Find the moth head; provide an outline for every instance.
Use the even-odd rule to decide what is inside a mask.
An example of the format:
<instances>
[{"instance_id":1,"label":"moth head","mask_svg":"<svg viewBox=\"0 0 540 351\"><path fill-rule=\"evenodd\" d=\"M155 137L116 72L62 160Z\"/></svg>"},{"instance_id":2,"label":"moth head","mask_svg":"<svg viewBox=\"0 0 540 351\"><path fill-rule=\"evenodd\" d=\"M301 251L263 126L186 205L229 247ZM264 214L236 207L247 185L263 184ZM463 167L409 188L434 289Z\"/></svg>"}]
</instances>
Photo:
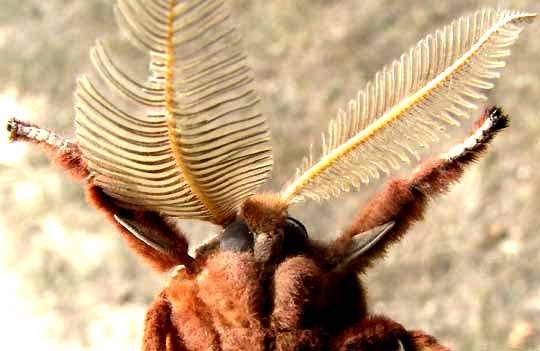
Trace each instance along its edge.
<instances>
[{"instance_id":1,"label":"moth head","mask_svg":"<svg viewBox=\"0 0 540 351\"><path fill-rule=\"evenodd\" d=\"M308 234L304 225L296 219L290 217L286 217L283 229L273 233L261 233L257 235L249 229L248 225L244 219L239 219L227 226L219 237L219 245L221 251L238 252L260 252L259 250L265 251L264 245L274 240L281 242L281 252L286 256L304 252L308 241Z\"/></svg>"},{"instance_id":2,"label":"moth head","mask_svg":"<svg viewBox=\"0 0 540 351\"><path fill-rule=\"evenodd\" d=\"M345 271L349 269L349 264L370 251L394 226L393 222L386 223L356 235L345 245L337 245L333 242L325 243L318 242L309 237L306 227L298 220L288 215L285 204L281 201L278 193L252 196L242 206L241 211L236 220L224 228L223 232L218 236L219 250L223 252L252 252L258 262L278 264L288 257L301 255L311 257L317 261L320 267L326 271Z\"/></svg>"},{"instance_id":3,"label":"moth head","mask_svg":"<svg viewBox=\"0 0 540 351\"><path fill-rule=\"evenodd\" d=\"M282 202L278 194L266 194L249 197L242 205L241 210L236 220L225 228L219 239L220 251L242 252L251 251L258 262L264 262L290 256L294 254L299 254L307 250L308 240L308 234L304 225L296 219L288 216L286 204Z\"/></svg>"}]
</instances>

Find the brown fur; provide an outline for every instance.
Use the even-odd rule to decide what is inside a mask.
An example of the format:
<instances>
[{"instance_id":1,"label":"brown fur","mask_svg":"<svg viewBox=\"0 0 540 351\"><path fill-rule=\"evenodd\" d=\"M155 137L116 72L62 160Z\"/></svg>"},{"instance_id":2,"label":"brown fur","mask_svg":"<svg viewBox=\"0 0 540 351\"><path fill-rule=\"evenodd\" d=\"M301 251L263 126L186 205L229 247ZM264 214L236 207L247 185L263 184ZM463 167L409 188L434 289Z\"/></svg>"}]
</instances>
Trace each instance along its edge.
<instances>
[{"instance_id":1,"label":"brown fur","mask_svg":"<svg viewBox=\"0 0 540 351\"><path fill-rule=\"evenodd\" d=\"M187 255L188 244L184 234L179 231L174 224L168 222L158 214L146 211L140 211L128 210L116 205L115 201L104 193L101 188L91 183L90 174L84 161L80 150L76 142L57 136L55 131L44 129L34 124L12 118L8 123L8 130L10 134L10 141L14 142L21 141L31 142L43 147L53 163L65 170L77 181L89 181L85 189L88 202L104 213L106 217L117 229L122 235L130 248L147 261L157 271L164 272L179 264L183 264L191 269L195 269L191 258ZM134 220L157 235L168 240L172 240L171 245L174 250L171 254L167 255L156 251L140 241L119 224L114 218L115 214L121 214ZM42 130L44 135L54 135L56 143L49 143L45 140L32 138L20 133L20 129L28 127Z\"/></svg>"},{"instance_id":2,"label":"brown fur","mask_svg":"<svg viewBox=\"0 0 540 351\"><path fill-rule=\"evenodd\" d=\"M155 269L160 272L166 271L177 265L184 265L191 270L195 270L192 260L188 255L188 243L184 235L174 224L167 221L161 216L153 212L127 210L116 205L115 201L103 192L101 188L92 184L87 184L86 189L87 201L103 213L106 217L117 229L125 240L129 248L141 257ZM169 254L165 254L157 251L135 237L114 219L115 214L121 214L125 217L129 217L144 227L152 231L156 236L161 237L172 243L174 250Z\"/></svg>"},{"instance_id":3,"label":"brown fur","mask_svg":"<svg viewBox=\"0 0 540 351\"><path fill-rule=\"evenodd\" d=\"M61 168L77 181L81 181L89 176L89 172L85 163L82 157L81 151L76 143L70 140L59 137L54 131L47 129L43 129L35 124L13 118L8 121L7 129L10 133L9 142L30 142L35 144L41 146L50 158L52 162ZM20 128L29 128L39 129L46 135L53 135L57 141L54 143L49 143L45 140L39 140L20 133Z\"/></svg>"},{"instance_id":4,"label":"brown fur","mask_svg":"<svg viewBox=\"0 0 540 351\"><path fill-rule=\"evenodd\" d=\"M171 312L171 307L169 302L166 298L165 294L161 293L155 300L147 312L145 317L144 328L144 335L142 343L142 349L149 351L162 351L166 349L168 332L171 326L170 316Z\"/></svg>"},{"instance_id":5,"label":"brown fur","mask_svg":"<svg viewBox=\"0 0 540 351\"><path fill-rule=\"evenodd\" d=\"M393 180L360 211L353 223L335 242L335 247L338 252L347 248L353 237L374 227L391 221L395 223L393 228L365 254L361 255L352 263L357 271L363 271L368 267L372 265L375 259L382 257L391 244L400 240L414 222L421 220L429 199L449 190L450 186L458 181L464 172L465 167L480 157L485 152L487 145L499 131L505 128L508 124L507 116L503 115L499 108L493 107L485 111L475 123L472 134L491 116L495 116L495 121L491 129L485 134L483 139L470 150L466 151L455 159L450 160L446 158L447 154L442 154L431 157L423 161L413 170L408 178Z\"/></svg>"},{"instance_id":6,"label":"brown fur","mask_svg":"<svg viewBox=\"0 0 540 351\"><path fill-rule=\"evenodd\" d=\"M206 264L204 272L198 276L197 281L199 289L198 296L213 314L216 328L220 330L243 328L251 329L255 328L261 329L261 318L262 306L264 299L259 282L259 270L251 253L237 253L223 252L209 259Z\"/></svg>"},{"instance_id":7,"label":"brown fur","mask_svg":"<svg viewBox=\"0 0 540 351\"><path fill-rule=\"evenodd\" d=\"M170 345L172 338L179 346L175 350L287 350L360 350L364 351L387 350L397 351L400 342L407 351L427 350L446 351L432 336L418 332L408 332L398 323L384 316L370 316L353 308L337 309L332 317L325 313L325 308L331 305L338 306L346 291L336 288L336 281L329 282L327 275L309 258L298 256L286 260L276 267L272 292L265 290L260 281L258 265L251 253L234 253L226 252L216 254L208 259L202 273L192 274L181 268L157 298L147 315L143 350L148 351L166 350L164 345ZM273 307L266 315L262 306L270 301ZM349 278L357 279L352 273ZM337 280L334 273L329 274Z\"/></svg>"},{"instance_id":8,"label":"brown fur","mask_svg":"<svg viewBox=\"0 0 540 351\"><path fill-rule=\"evenodd\" d=\"M311 259L301 256L296 256L285 261L275 270L273 287L274 289L274 307L271 316L271 325L273 329L281 331L291 331L301 329L309 329L313 328L312 322L318 317L315 315L321 304L323 282L322 277L323 273L316 263Z\"/></svg>"},{"instance_id":9,"label":"brown fur","mask_svg":"<svg viewBox=\"0 0 540 351\"><path fill-rule=\"evenodd\" d=\"M282 202L279 195L256 195L244 202L235 220L241 222L238 227L230 227L233 241L222 247L234 249L221 251L219 237L198 250L195 260L188 255L188 243L183 233L161 215L146 211L123 208L89 180L86 189L88 201L102 212L116 227L132 250L160 272L182 265L153 303L146 316L143 343L143 351L272 350L326 350L397 351L401 344L406 351L448 351L434 337L419 331L407 331L403 326L387 317L369 315L364 289L358 275L382 256L391 244L399 240L414 222L421 219L430 198L445 191L460 178L465 167L479 157L495 134L508 123L498 109L490 109L482 116L475 128L481 128L486 118L494 118L495 123L472 148L456 148L464 151L455 157L443 154L425 160L406 178L391 181L358 215L352 224L336 241L326 244L308 240L302 225L287 217L287 205ZM355 236L388 222L393 222L393 227L371 247L358 256L346 257ZM52 146L53 157L65 169L75 174L79 179L86 174L78 149L72 148L78 157ZM117 214L144 228L147 236L166 244L165 251L158 251L138 239L113 218ZM254 240L240 241L237 247L235 240L245 238L253 234Z\"/></svg>"},{"instance_id":10,"label":"brown fur","mask_svg":"<svg viewBox=\"0 0 540 351\"><path fill-rule=\"evenodd\" d=\"M179 334L178 330L177 330L170 324L169 328L169 332L167 336L167 343L166 350L169 351L188 351L188 350L182 339ZM144 350L144 346L142 349Z\"/></svg>"},{"instance_id":11,"label":"brown fur","mask_svg":"<svg viewBox=\"0 0 540 351\"><path fill-rule=\"evenodd\" d=\"M218 350L220 342L219 334L213 327L213 322L211 313L206 307L198 296L198 286L196 280L187 274L183 274L172 279L164 291L167 297L173 307L171 315L171 323L174 329L177 330L180 337L188 350L195 351Z\"/></svg>"},{"instance_id":12,"label":"brown fur","mask_svg":"<svg viewBox=\"0 0 540 351\"><path fill-rule=\"evenodd\" d=\"M242 205L240 211L240 216L245 219L249 226L251 231L256 234L263 233L272 233L276 231L276 228L281 228L287 215L287 204L281 200L279 194L261 194L259 195L255 195L247 199Z\"/></svg>"},{"instance_id":13,"label":"brown fur","mask_svg":"<svg viewBox=\"0 0 540 351\"><path fill-rule=\"evenodd\" d=\"M415 351L450 351L450 349L443 346L438 343L437 339L432 336L425 333L426 332L416 330L409 332L409 338L413 346Z\"/></svg>"},{"instance_id":14,"label":"brown fur","mask_svg":"<svg viewBox=\"0 0 540 351\"><path fill-rule=\"evenodd\" d=\"M81 156L81 154L77 144L73 144L68 150L62 151L52 148L46 148L49 155L53 163L62 168L65 169L72 178L77 181L81 181L90 176L90 174L84 161Z\"/></svg>"},{"instance_id":15,"label":"brown fur","mask_svg":"<svg viewBox=\"0 0 540 351\"><path fill-rule=\"evenodd\" d=\"M304 350L327 350L327 344L324 340L324 334L318 327L313 329L304 329L289 331L273 332L275 335L272 344L266 349L279 351Z\"/></svg>"},{"instance_id":16,"label":"brown fur","mask_svg":"<svg viewBox=\"0 0 540 351\"><path fill-rule=\"evenodd\" d=\"M348 350L366 350L389 351L395 351L399 349L399 342L401 342L405 350L409 350L414 349L408 339L408 334L404 327L384 316L371 316L360 321L346 330L334 339L335 350L345 351Z\"/></svg>"}]
</instances>

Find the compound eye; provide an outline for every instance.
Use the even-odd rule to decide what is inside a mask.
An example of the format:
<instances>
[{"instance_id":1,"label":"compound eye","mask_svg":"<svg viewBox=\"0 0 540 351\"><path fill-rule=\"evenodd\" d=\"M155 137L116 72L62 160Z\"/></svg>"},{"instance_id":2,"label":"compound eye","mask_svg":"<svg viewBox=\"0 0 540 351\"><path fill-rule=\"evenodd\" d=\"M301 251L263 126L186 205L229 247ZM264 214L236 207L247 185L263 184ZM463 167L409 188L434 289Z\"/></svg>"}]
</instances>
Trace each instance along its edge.
<instances>
[{"instance_id":1,"label":"compound eye","mask_svg":"<svg viewBox=\"0 0 540 351\"><path fill-rule=\"evenodd\" d=\"M220 236L220 247L221 251L238 252L243 252L252 251L254 246L254 239L253 235L246 224L243 220L237 220L225 228L224 232Z\"/></svg>"},{"instance_id":2,"label":"compound eye","mask_svg":"<svg viewBox=\"0 0 540 351\"><path fill-rule=\"evenodd\" d=\"M284 246L283 244L285 254L288 255L301 252L305 249L308 238L307 230L301 222L291 217L288 217L285 222L284 235Z\"/></svg>"}]
</instances>

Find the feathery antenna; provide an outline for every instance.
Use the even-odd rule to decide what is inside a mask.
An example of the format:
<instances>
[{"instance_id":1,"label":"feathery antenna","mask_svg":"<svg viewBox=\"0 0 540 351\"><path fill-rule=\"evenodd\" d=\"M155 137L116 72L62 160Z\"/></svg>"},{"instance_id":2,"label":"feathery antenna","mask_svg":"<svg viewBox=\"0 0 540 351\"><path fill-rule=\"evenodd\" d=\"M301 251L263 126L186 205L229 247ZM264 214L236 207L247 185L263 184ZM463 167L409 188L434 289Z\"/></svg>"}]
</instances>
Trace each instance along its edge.
<instances>
[{"instance_id":1,"label":"feathery antenna","mask_svg":"<svg viewBox=\"0 0 540 351\"><path fill-rule=\"evenodd\" d=\"M76 137L89 168L95 174L94 183L129 208L142 208L178 218L201 219L224 225L232 220L241 202L254 193L256 188L269 177L272 165L272 158L267 124L258 107L258 99L253 88L251 74L243 53L239 36L229 19L229 13L222 1L120 0L116 8L116 15L119 25L134 45L150 51L150 77L147 83L136 82L121 70L121 65L115 64L103 42L99 41L91 54L95 68L108 87L120 94L121 98L113 100L86 76L79 80L76 95Z\"/></svg>"},{"instance_id":2,"label":"feathery antenna","mask_svg":"<svg viewBox=\"0 0 540 351\"><path fill-rule=\"evenodd\" d=\"M323 155L317 163L310 162L312 155L304 160L302 169L297 172L297 178L281 195L285 202L295 202L307 198L317 199L334 197L353 186L357 188L384 173L399 168L401 163L409 162L410 155L418 157L418 149L437 141L449 125L458 125L459 119L469 117L470 110L475 109L486 99L485 91L495 86L492 81L500 76L499 70L505 66L504 58L510 54L509 48L516 40L524 24L533 19L535 14L513 11L487 9L458 20L422 40L390 65L383 68L350 103L347 112L340 110L336 120L331 122L328 133L323 139Z\"/></svg>"}]
</instances>

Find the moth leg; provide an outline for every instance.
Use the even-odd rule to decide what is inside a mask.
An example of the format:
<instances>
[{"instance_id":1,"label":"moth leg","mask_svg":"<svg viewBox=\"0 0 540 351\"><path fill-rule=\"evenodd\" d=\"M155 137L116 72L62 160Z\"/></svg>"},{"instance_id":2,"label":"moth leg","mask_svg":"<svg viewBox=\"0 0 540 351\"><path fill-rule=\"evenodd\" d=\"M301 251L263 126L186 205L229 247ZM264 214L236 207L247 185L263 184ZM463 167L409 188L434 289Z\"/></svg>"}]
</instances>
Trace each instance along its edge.
<instances>
[{"instance_id":1,"label":"moth leg","mask_svg":"<svg viewBox=\"0 0 540 351\"><path fill-rule=\"evenodd\" d=\"M178 263L175 265L184 265L190 272L198 271L195 260L187 254L187 241L179 242L178 238L185 238L175 233L176 228L166 228L162 233L158 233L162 230L158 226L159 220L163 218L153 212L141 212L141 214L136 215L134 219L125 218L120 215L114 215L113 218L136 238L155 250L170 257ZM149 222L152 227L147 227ZM177 240L172 240L176 237Z\"/></svg>"},{"instance_id":2,"label":"moth leg","mask_svg":"<svg viewBox=\"0 0 540 351\"><path fill-rule=\"evenodd\" d=\"M432 336L427 334L422 331L408 331L400 324L384 316L369 316L344 331L334 339L332 350L340 351L351 350L374 351L449 351L451 350L442 345Z\"/></svg>"},{"instance_id":3,"label":"moth leg","mask_svg":"<svg viewBox=\"0 0 540 351\"><path fill-rule=\"evenodd\" d=\"M392 221L372 228L365 232L360 233L352 237L350 242L345 250L342 249L338 258L334 257L330 264L333 272L347 271L348 265L359 257L370 251L377 243L385 237L394 226L395 222Z\"/></svg>"},{"instance_id":4,"label":"moth leg","mask_svg":"<svg viewBox=\"0 0 540 351\"><path fill-rule=\"evenodd\" d=\"M186 238L173 224L168 222L161 216L153 212L128 210L121 208L97 186L91 183L91 174L87 168L77 143L70 139L64 138L52 131L27 122L12 118L7 122L7 129L10 133L10 141L15 142L20 141L31 142L43 147L50 157L52 162L64 169L77 181L87 180L86 189L87 198L89 202L104 213L120 232L134 251L143 257L158 271L165 271L177 265L182 264L191 269L195 269L191 257L187 254L188 246ZM167 241L168 252L160 252L135 236L123 225L115 219L115 215L129 220L132 225L141 228L145 228L145 232L157 240Z\"/></svg>"},{"instance_id":5,"label":"moth leg","mask_svg":"<svg viewBox=\"0 0 540 351\"><path fill-rule=\"evenodd\" d=\"M157 213L146 211L129 210L119 207L116 203L114 199L105 194L101 188L89 182L86 187L87 201L100 210L117 229L126 241L128 246L137 254L147 261L153 268L161 272L167 271L175 266L183 265L191 272L198 271L194 260L188 254L188 243L186 237L176 226ZM149 244L150 241L162 244L162 250L159 250ZM139 237L133 232L138 232ZM146 241L140 238L146 238Z\"/></svg>"},{"instance_id":6,"label":"moth leg","mask_svg":"<svg viewBox=\"0 0 540 351\"><path fill-rule=\"evenodd\" d=\"M142 342L142 351L167 351L167 338L171 328L171 323L170 319L171 315L171 306L164 293L161 293L153 303L145 315L144 328L144 332Z\"/></svg>"},{"instance_id":7,"label":"moth leg","mask_svg":"<svg viewBox=\"0 0 540 351\"><path fill-rule=\"evenodd\" d=\"M42 128L36 125L13 118L8 120L6 128L10 134L9 139L10 142L17 142L21 141L34 143L42 147L47 152L53 163L59 166L69 173L76 181L81 181L89 177L90 173L86 166L77 143L70 139L63 138L51 130Z\"/></svg>"},{"instance_id":8,"label":"moth leg","mask_svg":"<svg viewBox=\"0 0 540 351\"><path fill-rule=\"evenodd\" d=\"M472 134L461 143L454 146L448 152L433 156L420 163L411 173L408 178L393 180L378 194L371 201L364 209L359 212L352 225L336 240L334 247L337 255L342 255L348 251L353 243L355 236L367 231L372 228L393 222L393 227L374 243L370 248L350 261L358 271L362 271L376 259L382 256L390 244L399 240L413 223L421 219L430 197L446 192L452 184L458 181L467 166L480 157L496 134L508 125L508 118L499 107L492 107L487 109L475 123Z\"/></svg>"},{"instance_id":9,"label":"moth leg","mask_svg":"<svg viewBox=\"0 0 540 351\"><path fill-rule=\"evenodd\" d=\"M413 350L424 351L450 351L450 349L440 344L439 343L436 338L422 331L416 330L414 331L410 331L409 334L410 341L415 349Z\"/></svg>"},{"instance_id":10,"label":"moth leg","mask_svg":"<svg viewBox=\"0 0 540 351\"><path fill-rule=\"evenodd\" d=\"M371 316L360 321L343 332L334 339L332 350L341 351L357 350L368 351L415 351L417 350L410 340L408 333L402 325L384 316Z\"/></svg>"},{"instance_id":11,"label":"moth leg","mask_svg":"<svg viewBox=\"0 0 540 351\"><path fill-rule=\"evenodd\" d=\"M171 318L172 329L176 332L170 336L178 335L177 340L181 340L183 346L187 350L194 351L221 350L219 334L214 326L212 314L210 309L198 295L200 289L198 285L198 275L194 275L181 268L176 273L170 280L165 290L168 300L173 307ZM174 343L171 343L171 351L175 349L172 348Z\"/></svg>"},{"instance_id":12,"label":"moth leg","mask_svg":"<svg viewBox=\"0 0 540 351\"><path fill-rule=\"evenodd\" d=\"M318 324L316 313L319 298L322 294L323 280L324 275L322 271L312 259L301 256L296 256L286 260L277 267L273 280L274 292L274 304L271 316L271 325L274 330L288 330L309 329Z\"/></svg>"},{"instance_id":13,"label":"moth leg","mask_svg":"<svg viewBox=\"0 0 540 351\"><path fill-rule=\"evenodd\" d=\"M186 351L188 350L183 340L176 329L171 325L169 329L168 337L167 342L167 351Z\"/></svg>"}]
</instances>

